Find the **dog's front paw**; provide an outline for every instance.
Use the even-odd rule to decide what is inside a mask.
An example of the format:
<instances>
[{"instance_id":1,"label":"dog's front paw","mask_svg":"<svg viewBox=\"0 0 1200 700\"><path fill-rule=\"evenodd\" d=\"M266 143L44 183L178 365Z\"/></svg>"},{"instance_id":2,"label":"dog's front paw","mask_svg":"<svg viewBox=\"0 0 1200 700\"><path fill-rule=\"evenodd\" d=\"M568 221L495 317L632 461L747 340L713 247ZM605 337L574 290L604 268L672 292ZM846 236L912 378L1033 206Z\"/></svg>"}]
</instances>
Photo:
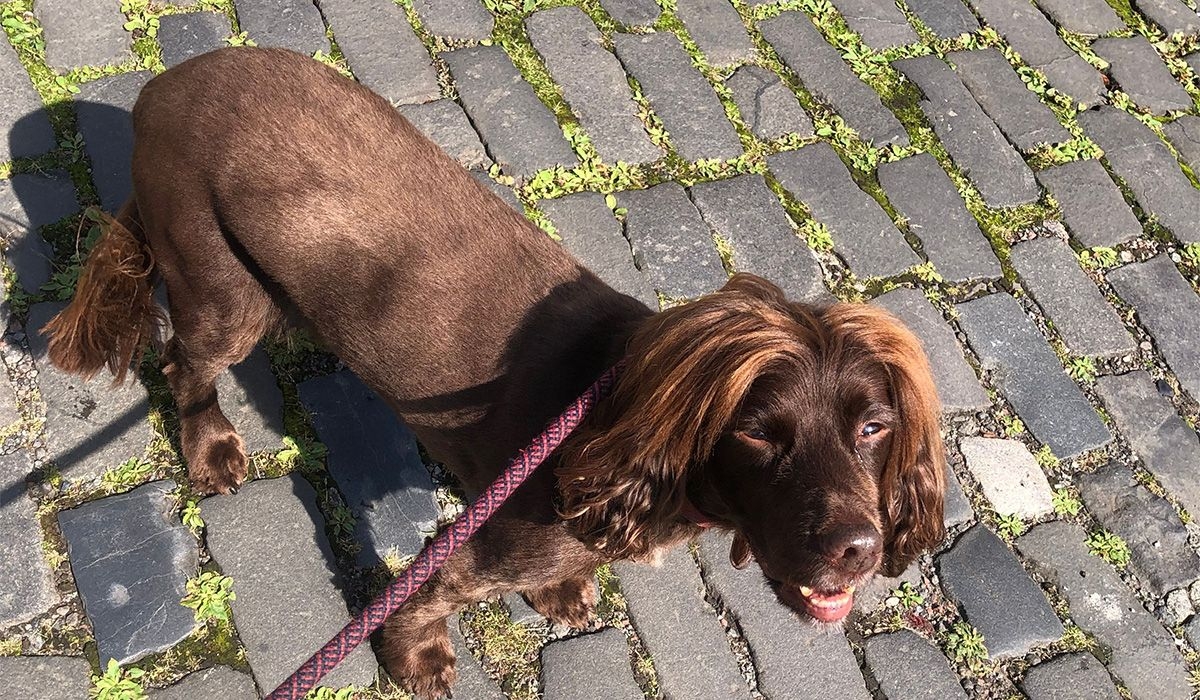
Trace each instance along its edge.
<instances>
[{"instance_id":1,"label":"dog's front paw","mask_svg":"<svg viewBox=\"0 0 1200 700\"><path fill-rule=\"evenodd\" d=\"M591 578L577 578L564 581L525 593L527 600L536 611L555 623L578 629L587 627L596 603L596 588Z\"/></svg>"},{"instance_id":2,"label":"dog's front paw","mask_svg":"<svg viewBox=\"0 0 1200 700\"><path fill-rule=\"evenodd\" d=\"M212 441L204 447L200 459L193 463L189 463L189 480L192 490L199 494L226 494L234 492L244 481L248 472L248 460L240 436L234 433Z\"/></svg>"},{"instance_id":3,"label":"dog's front paw","mask_svg":"<svg viewBox=\"0 0 1200 700\"><path fill-rule=\"evenodd\" d=\"M413 646L389 656L381 654L380 659L387 673L393 681L419 698L426 700L439 700L449 697L451 687L456 679L455 656L448 639L442 639L419 642Z\"/></svg>"}]
</instances>

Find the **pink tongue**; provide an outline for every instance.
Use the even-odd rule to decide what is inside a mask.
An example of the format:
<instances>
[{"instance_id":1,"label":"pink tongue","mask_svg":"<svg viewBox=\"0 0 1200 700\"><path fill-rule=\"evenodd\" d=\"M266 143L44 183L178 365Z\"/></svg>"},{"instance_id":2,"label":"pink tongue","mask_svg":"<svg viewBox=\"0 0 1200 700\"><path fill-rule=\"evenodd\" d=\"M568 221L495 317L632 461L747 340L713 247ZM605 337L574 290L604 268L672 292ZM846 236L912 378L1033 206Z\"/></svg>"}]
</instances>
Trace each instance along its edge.
<instances>
[{"instance_id":1,"label":"pink tongue","mask_svg":"<svg viewBox=\"0 0 1200 700\"><path fill-rule=\"evenodd\" d=\"M815 592L809 596L802 596L807 613L816 619L825 622L837 622L844 618L849 612L853 605L853 593L843 592L827 595Z\"/></svg>"}]
</instances>

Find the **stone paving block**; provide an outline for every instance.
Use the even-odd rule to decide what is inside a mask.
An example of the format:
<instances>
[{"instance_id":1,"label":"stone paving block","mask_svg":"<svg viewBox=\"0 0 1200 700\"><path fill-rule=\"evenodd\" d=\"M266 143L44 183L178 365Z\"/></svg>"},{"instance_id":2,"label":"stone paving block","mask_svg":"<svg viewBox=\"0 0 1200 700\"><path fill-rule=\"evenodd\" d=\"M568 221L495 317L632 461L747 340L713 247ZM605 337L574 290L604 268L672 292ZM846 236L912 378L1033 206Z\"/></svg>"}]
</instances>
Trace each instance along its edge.
<instances>
[{"instance_id":1,"label":"stone paving block","mask_svg":"<svg viewBox=\"0 0 1200 700\"><path fill-rule=\"evenodd\" d=\"M682 188L673 182L667 182L644 190L623 192L618 195L618 202L628 210L625 223L626 234L632 245L634 255L655 289L672 298L693 298L719 289L728 280L711 231Z\"/></svg>"},{"instance_id":2,"label":"stone paving block","mask_svg":"<svg viewBox=\"0 0 1200 700\"><path fill-rule=\"evenodd\" d=\"M778 153L768 158L768 167L782 186L809 209L816 220L826 226L831 233L835 250L859 278L891 276L920 263L921 259L908 245L903 235L876 201L857 186L839 157L828 144L821 142L797 150Z\"/></svg>"},{"instance_id":3,"label":"stone paving block","mask_svg":"<svg viewBox=\"0 0 1200 700\"><path fill-rule=\"evenodd\" d=\"M455 696L469 700L506 700L506 696L487 674L474 656L468 649L459 627L458 616L452 616L449 621L449 634L456 656L455 668L457 677L452 689Z\"/></svg>"},{"instance_id":4,"label":"stone paving block","mask_svg":"<svg viewBox=\"0 0 1200 700\"><path fill-rule=\"evenodd\" d=\"M1136 370L1123 375L1099 377L1096 387L1110 414L1136 454L1155 477L1191 513L1200 512L1200 482L1195 477L1195 467L1200 464L1200 437L1175 411L1174 407L1157 390L1153 378L1143 370Z\"/></svg>"},{"instance_id":5,"label":"stone paving block","mask_svg":"<svg viewBox=\"0 0 1200 700\"><path fill-rule=\"evenodd\" d=\"M1107 667L1139 698L1168 697L1184 698L1189 694L1186 669L1171 637L1104 560L1090 554L1085 544L1086 533L1076 525L1062 522L1051 522L1036 527L1016 541L1020 551L1033 562L1035 570L1054 585L1067 598L1072 619L1083 629L1096 637L1103 646L1112 650L1112 658ZM1098 693L1082 695L1090 700L1113 692L1103 681L1103 668L1092 670L1097 664L1072 660L1067 668L1080 664L1068 678L1079 678L1076 688L1095 687ZM1031 673L1034 686L1047 687L1056 680L1063 681L1062 669L1052 667L1038 674ZM1051 695L1055 700L1072 696Z\"/></svg>"},{"instance_id":6,"label":"stone paving block","mask_svg":"<svg viewBox=\"0 0 1200 700\"><path fill-rule=\"evenodd\" d=\"M77 483L100 477L106 471L117 467L131 458L141 458L154 433L147 419L149 411L146 388L132 378L120 387L112 387L110 376L100 375L89 381L65 373L50 364L46 356L46 339L38 331L66 304L58 303L39 303L30 309L26 330L42 397L46 404L46 443L49 461L53 462L66 481Z\"/></svg>"},{"instance_id":7,"label":"stone paving block","mask_svg":"<svg viewBox=\"0 0 1200 700\"><path fill-rule=\"evenodd\" d=\"M481 0L414 0L413 5L425 29L436 36L464 40L478 41L490 38L492 34L494 19Z\"/></svg>"},{"instance_id":8,"label":"stone paving block","mask_svg":"<svg viewBox=\"0 0 1200 700\"><path fill-rule=\"evenodd\" d=\"M968 468L979 481L984 494L997 513L1003 515L1016 515L1024 519L1033 519L1053 512L1052 492L1045 476L1034 457L1022 443L1014 440L989 438L970 437L962 439L960 446Z\"/></svg>"},{"instance_id":9,"label":"stone paving block","mask_svg":"<svg viewBox=\"0 0 1200 700\"><path fill-rule=\"evenodd\" d=\"M92 177L104 209L110 212L117 212L131 193L132 127L131 111L141 89L153 74L145 70L101 78L81 85L75 100L78 128L84 139L85 150L92 164Z\"/></svg>"},{"instance_id":10,"label":"stone paving block","mask_svg":"<svg viewBox=\"0 0 1200 700\"><path fill-rule=\"evenodd\" d=\"M319 50L328 53L330 48L320 10L311 0L233 0L240 28L259 46L284 48L310 55Z\"/></svg>"},{"instance_id":11,"label":"stone paving block","mask_svg":"<svg viewBox=\"0 0 1200 700\"><path fill-rule=\"evenodd\" d=\"M973 509L953 471L947 465L946 472L946 480L947 486L944 505L944 524L948 528L964 524L971 521L975 516Z\"/></svg>"},{"instance_id":12,"label":"stone paving block","mask_svg":"<svg viewBox=\"0 0 1200 700\"><path fill-rule=\"evenodd\" d=\"M536 625L544 625L549 622L546 617L537 612L521 594L513 592L502 597L504 603L508 610L510 620L516 624L529 626Z\"/></svg>"},{"instance_id":13,"label":"stone paving block","mask_svg":"<svg viewBox=\"0 0 1200 700\"><path fill-rule=\"evenodd\" d=\"M1100 35L1125 30L1126 26L1113 9L1103 0L1036 0L1037 6L1059 26L1072 33L1091 35Z\"/></svg>"},{"instance_id":14,"label":"stone paving block","mask_svg":"<svg viewBox=\"0 0 1200 700\"><path fill-rule=\"evenodd\" d=\"M833 0L834 5L842 16L851 30L859 34L868 45L878 49L918 42L919 38L895 3L890 0Z\"/></svg>"},{"instance_id":15,"label":"stone paving block","mask_svg":"<svg viewBox=\"0 0 1200 700\"><path fill-rule=\"evenodd\" d=\"M42 548L42 533L38 521L37 506L26 494L25 478L33 470L25 450L11 454L0 456L0 560L5 563L0 569L0 628L6 628L46 612L58 599L51 572Z\"/></svg>"},{"instance_id":16,"label":"stone paving block","mask_svg":"<svg viewBox=\"0 0 1200 700\"><path fill-rule=\"evenodd\" d=\"M811 136L814 132L813 122L790 89L771 71L755 65L746 65L737 69L725 83L731 91L742 120L755 136L765 141L772 140L789 133Z\"/></svg>"},{"instance_id":17,"label":"stone paving block","mask_svg":"<svg viewBox=\"0 0 1200 700\"><path fill-rule=\"evenodd\" d=\"M687 161L716 158L732 160L743 153L740 141L713 88L693 64L677 38L669 32L644 35L616 34L614 38L616 53L626 70L637 80L652 109L660 117L667 132L669 143Z\"/></svg>"},{"instance_id":18,"label":"stone paving block","mask_svg":"<svg viewBox=\"0 0 1200 700\"><path fill-rule=\"evenodd\" d=\"M50 280L53 270L54 253L50 245L41 236L39 231L42 226L56 222L79 210L75 189L68 174L59 171L50 173L24 173L13 175L11 179L0 181L0 238L4 241L6 258L25 292L35 294L43 284Z\"/></svg>"},{"instance_id":19,"label":"stone paving block","mask_svg":"<svg viewBox=\"0 0 1200 700\"><path fill-rule=\"evenodd\" d=\"M1109 272L1107 278L1119 296L1135 309L1138 321L1152 336L1159 350L1175 373L1184 389L1195 399L1200 399L1200 330L1194 320L1200 317L1200 300L1167 256L1161 255L1144 262L1131 264Z\"/></svg>"},{"instance_id":20,"label":"stone paving block","mask_svg":"<svg viewBox=\"0 0 1200 700\"><path fill-rule=\"evenodd\" d=\"M167 479L143 485L129 492L96 500L58 514L58 523L66 541L75 582L94 633L102 668L110 657L122 665L173 646L191 633L195 624L192 611L181 605L187 579L195 576L198 568L198 544L188 529L182 525L173 509L175 483Z\"/></svg>"},{"instance_id":21,"label":"stone paving block","mask_svg":"<svg viewBox=\"0 0 1200 700\"><path fill-rule=\"evenodd\" d=\"M1152 214L1183 242L1200 242L1200 193L1183 174L1175 157L1161 140L1147 127L1130 114L1112 107L1103 107L1080 114L1079 121L1085 132L1104 150L1106 158L1117 176L1124 180L1148 214Z\"/></svg>"},{"instance_id":22,"label":"stone paving block","mask_svg":"<svg viewBox=\"0 0 1200 700\"><path fill-rule=\"evenodd\" d=\"M746 28L737 12L728 0L676 0L676 14L709 63L714 66L724 66L752 60L755 56L755 50L749 39Z\"/></svg>"},{"instance_id":23,"label":"stone paving block","mask_svg":"<svg viewBox=\"0 0 1200 700\"><path fill-rule=\"evenodd\" d=\"M985 23L993 28L1019 53L1026 63L1043 71L1050 85L1087 107L1098 104L1106 91L1100 73L1067 46L1058 35L1055 26L1027 0L968 0Z\"/></svg>"},{"instance_id":24,"label":"stone paving block","mask_svg":"<svg viewBox=\"0 0 1200 700\"><path fill-rule=\"evenodd\" d=\"M472 171L471 174L474 179L498 197L512 209L523 216L524 214L524 208L513 189L501 184L489 176L486 172L478 171Z\"/></svg>"},{"instance_id":25,"label":"stone paving block","mask_svg":"<svg viewBox=\"0 0 1200 700\"><path fill-rule=\"evenodd\" d=\"M1141 235L1142 228L1118 188L1098 160L1081 160L1038 171L1035 176L1061 206L1065 223L1073 238L1086 247L1114 247Z\"/></svg>"},{"instance_id":26,"label":"stone paving block","mask_svg":"<svg viewBox=\"0 0 1200 700\"><path fill-rule=\"evenodd\" d=\"M219 698L223 700L256 700L258 696L253 679L248 675L225 666L218 666L195 672L190 674L176 684L161 690L151 690L147 696L152 700L194 700L198 698Z\"/></svg>"},{"instance_id":27,"label":"stone paving block","mask_svg":"<svg viewBox=\"0 0 1200 700\"><path fill-rule=\"evenodd\" d=\"M429 53L414 31L402 6L394 2L358 2L354 0L318 0L317 5L330 27L352 73L361 83L395 104L423 103L438 99L441 95L437 73Z\"/></svg>"},{"instance_id":28,"label":"stone paving block","mask_svg":"<svg viewBox=\"0 0 1200 700\"><path fill-rule=\"evenodd\" d=\"M315 431L328 449L327 467L357 520L355 537L362 546L358 559L359 566L374 566L391 550L401 557L416 555L424 545L425 533L434 533L437 511L432 479L421 458L415 438L381 399L347 369L336 373L304 381L297 388L301 402L311 414Z\"/></svg>"},{"instance_id":29,"label":"stone paving block","mask_svg":"<svg viewBox=\"0 0 1200 700\"><path fill-rule=\"evenodd\" d=\"M948 700L967 697L956 674L951 668L947 659L935 645L911 631L902 630L895 633L877 635L869 638L865 645L866 664L880 683L882 691L890 698L904 698L908 700Z\"/></svg>"},{"instance_id":30,"label":"stone paving block","mask_svg":"<svg viewBox=\"0 0 1200 700\"><path fill-rule=\"evenodd\" d=\"M1093 473L1080 475L1078 484L1084 503L1102 527L1121 537L1130 548L1130 567L1160 597L1177 588L1188 586L1200 576L1200 558L1188 544L1187 532L1171 505L1137 483L1131 471L1116 463L1111 463Z\"/></svg>"},{"instance_id":31,"label":"stone paving block","mask_svg":"<svg viewBox=\"0 0 1200 700\"><path fill-rule=\"evenodd\" d=\"M1020 684L1031 700L1119 700L1120 696L1103 665L1088 653L1072 653L1059 656L1039 664L1028 671Z\"/></svg>"},{"instance_id":32,"label":"stone paving block","mask_svg":"<svg viewBox=\"0 0 1200 700\"><path fill-rule=\"evenodd\" d=\"M591 700L595 698L641 700L643 693L633 677L629 661L630 651L623 634L617 629L609 628L602 631L548 644L541 651L542 672L546 697L567 700Z\"/></svg>"},{"instance_id":33,"label":"stone paving block","mask_svg":"<svg viewBox=\"0 0 1200 700\"><path fill-rule=\"evenodd\" d=\"M971 179L988 205L992 207L1009 207L1036 201L1040 193L1031 170L948 65L933 55L896 61L892 64L919 88L922 94L920 107L956 164Z\"/></svg>"},{"instance_id":34,"label":"stone paving block","mask_svg":"<svg viewBox=\"0 0 1200 700\"><path fill-rule=\"evenodd\" d=\"M877 175L880 183L897 212L907 220L909 231L922 241L925 254L944 278L955 281L982 278L999 278L1003 273L988 240L966 207L954 183L932 155L922 153L878 166Z\"/></svg>"},{"instance_id":35,"label":"stone paving block","mask_svg":"<svg viewBox=\"0 0 1200 700\"><path fill-rule=\"evenodd\" d=\"M227 370L218 377L217 384L219 403L223 413L228 417L244 441L247 452L251 453L266 450L277 450L281 448L284 434L283 415L283 396L272 371L269 358L259 346L245 360Z\"/></svg>"},{"instance_id":36,"label":"stone paving block","mask_svg":"<svg viewBox=\"0 0 1200 700\"><path fill-rule=\"evenodd\" d=\"M1192 166L1194 171L1200 168L1200 117L1192 115L1185 115L1163 126L1169 139L1179 153L1182 159ZM1200 75L1200 67L1196 71Z\"/></svg>"},{"instance_id":37,"label":"stone paving block","mask_svg":"<svg viewBox=\"0 0 1200 700\"><path fill-rule=\"evenodd\" d=\"M556 166L572 167L579 161L564 136L552 112L541 102L502 49L497 46L474 46L442 54L458 87L460 100L491 155L506 172L520 179L526 179L539 170Z\"/></svg>"},{"instance_id":38,"label":"stone paving block","mask_svg":"<svg viewBox=\"0 0 1200 700\"><path fill-rule=\"evenodd\" d=\"M529 38L542 58L555 81L561 87L564 97L590 138L602 160L608 162L646 163L654 161L665 155L650 140L643 124L637 115L637 107L623 67L618 59L603 46L601 33L589 17L577 7L565 6L534 13L526 21Z\"/></svg>"},{"instance_id":39,"label":"stone paving block","mask_svg":"<svg viewBox=\"0 0 1200 700\"><path fill-rule=\"evenodd\" d=\"M652 309L658 309L658 298L646 273L637 266L629 240L625 238L620 225L607 205L604 196L596 193L581 192L557 199L540 201L539 206L556 228L563 246L589 269L618 291L638 299Z\"/></svg>"},{"instance_id":40,"label":"stone paving block","mask_svg":"<svg viewBox=\"0 0 1200 700\"><path fill-rule=\"evenodd\" d=\"M249 664L259 687L273 689L350 620L339 578L312 487L296 474L252 482L243 486L238 494L209 497L201 502L209 551L222 572L233 579L236 599L231 602L234 621ZM362 645L323 679L322 684L331 687L373 683L378 665L368 645Z\"/></svg>"},{"instance_id":41,"label":"stone paving block","mask_svg":"<svg viewBox=\"0 0 1200 700\"><path fill-rule=\"evenodd\" d=\"M743 570L735 570L729 563L730 533L708 531L700 539L699 557L708 583L716 592L738 622L758 669L758 688L765 696L775 698L837 698L841 700L865 700L870 697L853 652L840 630L818 628L811 620L802 618L778 601L758 566L753 563Z\"/></svg>"},{"instance_id":42,"label":"stone paving block","mask_svg":"<svg viewBox=\"0 0 1200 700\"><path fill-rule=\"evenodd\" d=\"M785 11L776 17L762 21L758 26L764 38L770 43L781 59L799 78L805 88L821 101L830 105L862 138L878 147L889 144L908 145L908 136L903 127L893 114L883 106L877 93L858 78L843 60L838 50L828 43L803 12Z\"/></svg>"},{"instance_id":43,"label":"stone paving block","mask_svg":"<svg viewBox=\"0 0 1200 700\"><path fill-rule=\"evenodd\" d=\"M1081 268L1077 257L1066 242L1056 238L1039 238L1019 243L1012 248L1011 259L1027 290L1056 327L1070 351L1076 355L1111 356L1135 352L1137 346L1113 308L1109 305L1094 283Z\"/></svg>"},{"instance_id":44,"label":"stone paving block","mask_svg":"<svg viewBox=\"0 0 1200 700\"><path fill-rule=\"evenodd\" d=\"M749 691L715 612L704 599L704 585L686 547L676 547L669 552L659 567L622 562L615 566L631 620L653 661L661 689L668 698L707 700L748 697Z\"/></svg>"},{"instance_id":45,"label":"stone paving block","mask_svg":"<svg viewBox=\"0 0 1200 700\"><path fill-rule=\"evenodd\" d=\"M661 12L661 7L653 0L600 0L601 7L618 22L627 26L642 26L651 24L657 19Z\"/></svg>"},{"instance_id":46,"label":"stone paving block","mask_svg":"<svg viewBox=\"0 0 1200 700\"><path fill-rule=\"evenodd\" d=\"M987 114L994 121L1010 142L1023 152L1029 152L1040 144L1050 144L1068 141L1073 137L1059 122L1051 110L1030 90L1001 53L997 49L985 48L977 50L952 52L946 55L960 79Z\"/></svg>"},{"instance_id":47,"label":"stone paving block","mask_svg":"<svg viewBox=\"0 0 1200 700\"><path fill-rule=\"evenodd\" d=\"M964 610L966 620L983 634L990 658L997 659L1021 656L1038 646L1058 640L1064 632L1063 625L1055 615L1040 588L1028 575L1016 557L1002 541L982 525L976 525L961 536L952 549L937 557L937 564L945 590Z\"/></svg>"},{"instance_id":48,"label":"stone paving block","mask_svg":"<svg viewBox=\"0 0 1200 700\"><path fill-rule=\"evenodd\" d=\"M11 45L6 42L0 42L0 163L20 157L34 157L55 148L55 137L42 101Z\"/></svg>"},{"instance_id":49,"label":"stone paving block","mask_svg":"<svg viewBox=\"0 0 1200 700\"><path fill-rule=\"evenodd\" d=\"M1006 396L1035 437L1049 446L1057 457L1068 458L1105 444L1112 436L1078 387L1066 374L1058 357L1012 297L1001 292L958 305L960 325L986 370L990 370L993 384Z\"/></svg>"},{"instance_id":50,"label":"stone paving block","mask_svg":"<svg viewBox=\"0 0 1200 700\"><path fill-rule=\"evenodd\" d=\"M162 16L157 38L162 50L162 59L165 66L170 68L198 55L226 46L226 39L232 34L230 22L224 14L213 12L197 12Z\"/></svg>"},{"instance_id":51,"label":"stone paving block","mask_svg":"<svg viewBox=\"0 0 1200 700\"><path fill-rule=\"evenodd\" d=\"M51 69L63 73L80 66L105 66L119 64L131 58L131 35L122 27L127 20L117 3L106 0L41 0L34 5L34 14L43 27L46 63Z\"/></svg>"},{"instance_id":52,"label":"stone paving block","mask_svg":"<svg viewBox=\"0 0 1200 700\"><path fill-rule=\"evenodd\" d=\"M898 577L889 577L878 574L857 589L854 596L854 608L864 613L876 610L891 596L892 592L906 583L915 588L921 584L921 573L918 561L913 561Z\"/></svg>"},{"instance_id":53,"label":"stone paving block","mask_svg":"<svg viewBox=\"0 0 1200 700\"><path fill-rule=\"evenodd\" d=\"M1167 68L1162 58L1150 43L1142 35L1125 38L1107 38L1098 40L1091 45L1095 53L1111 64L1109 70L1121 89L1127 93L1136 104L1156 114L1163 114L1172 110L1189 110L1193 105L1192 99Z\"/></svg>"},{"instance_id":54,"label":"stone paving block","mask_svg":"<svg viewBox=\"0 0 1200 700\"><path fill-rule=\"evenodd\" d=\"M447 99L441 99L423 104L399 106L400 113L428 138L438 145L444 152L461 165L470 169L487 169L491 162L475 130L462 108L457 102Z\"/></svg>"},{"instance_id":55,"label":"stone paving block","mask_svg":"<svg viewBox=\"0 0 1200 700\"><path fill-rule=\"evenodd\" d=\"M693 185L689 191L692 199L704 219L716 234L730 245L732 269L757 274L778 283L790 299L808 301L830 301L832 297L824 285L821 267L805 240L794 231L783 207L760 174L744 174L729 179Z\"/></svg>"},{"instance_id":56,"label":"stone paving block","mask_svg":"<svg viewBox=\"0 0 1200 700\"><path fill-rule=\"evenodd\" d=\"M966 33L971 33L980 30L978 21L969 9L964 5L962 0L908 0L908 7L918 17L941 39L951 39Z\"/></svg>"},{"instance_id":57,"label":"stone paving block","mask_svg":"<svg viewBox=\"0 0 1200 700\"><path fill-rule=\"evenodd\" d=\"M1186 56L1184 59L1188 65L1196 74L1200 74L1200 52L1195 52Z\"/></svg>"},{"instance_id":58,"label":"stone paving block","mask_svg":"<svg viewBox=\"0 0 1200 700\"><path fill-rule=\"evenodd\" d=\"M77 657L55 656L20 656L16 657L0 657L0 678L4 678L6 699L11 700L78 700L89 696L91 667L86 659Z\"/></svg>"},{"instance_id":59,"label":"stone paving block","mask_svg":"<svg viewBox=\"0 0 1200 700\"><path fill-rule=\"evenodd\" d=\"M1200 646L1200 615L1194 615L1190 621L1184 627L1184 636L1194 648Z\"/></svg>"},{"instance_id":60,"label":"stone paving block","mask_svg":"<svg viewBox=\"0 0 1200 700\"><path fill-rule=\"evenodd\" d=\"M1168 34L1181 34L1192 35L1200 33L1200 16L1179 0L1132 0L1132 5L1140 12L1160 27Z\"/></svg>"}]
</instances>

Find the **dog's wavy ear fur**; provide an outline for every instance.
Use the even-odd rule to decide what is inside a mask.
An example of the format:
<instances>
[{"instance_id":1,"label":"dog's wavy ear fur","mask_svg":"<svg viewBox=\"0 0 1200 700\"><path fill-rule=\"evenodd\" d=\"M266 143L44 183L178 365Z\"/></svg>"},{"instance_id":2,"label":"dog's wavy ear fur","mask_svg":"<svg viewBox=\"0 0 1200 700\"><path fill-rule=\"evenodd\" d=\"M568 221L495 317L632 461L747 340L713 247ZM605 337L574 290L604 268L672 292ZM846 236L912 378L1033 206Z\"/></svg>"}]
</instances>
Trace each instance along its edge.
<instances>
[{"instance_id":1,"label":"dog's wavy ear fur","mask_svg":"<svg viewBox=\"0 0 1200 700\"><path fill-rule=\"evenodd\" d=\"M593 548L615 558L650 559L666 533L675 528L683 502L687 468L706 460L754 381L774 360L797 349L796 327L780 288L754 275L737 274L719 291L652 317L632 337L626 357L626 367L612 395L560 449L557 476L561 498L560 513L576 536Z\"/></svg>"},{"instance_id":2,"label":"dog's wavy ear fur","mask_svg":"<svg viewBox=\"0 0 1200 700\"><path fill-rule=\"evenodd\" d=\"M943 509L945 488L946 458L939 428L940 405L926 356L918 339L887 312L872 306L857 304L837 304L826 310L825 316L832 328L865 349L888 369L892 398L900 421L893 431L891 447L879 487L886 534L884 574L896 577L923 551L939 544L945 536Z\"/></svg>"}]
</instances>

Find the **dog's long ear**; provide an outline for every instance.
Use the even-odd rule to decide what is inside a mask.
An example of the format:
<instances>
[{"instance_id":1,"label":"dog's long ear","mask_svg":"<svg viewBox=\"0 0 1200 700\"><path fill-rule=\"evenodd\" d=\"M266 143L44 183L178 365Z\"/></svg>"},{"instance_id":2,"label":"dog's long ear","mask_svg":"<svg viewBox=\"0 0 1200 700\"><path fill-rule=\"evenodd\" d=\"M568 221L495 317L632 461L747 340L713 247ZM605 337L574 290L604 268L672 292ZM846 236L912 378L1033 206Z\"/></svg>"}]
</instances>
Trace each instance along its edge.
<instances>
[{"instance_id":1,"label":"dog's long ear","mask_svg":"<svg viewBox=\"0 0 1200 700\"><path fill-rule=\"evenodd\" d=\"M560 449L557 477L561 498L560 513L577 536L593 548L615 558L645 558L655 550L663 535L674 529L683 504L688 467L706 460L756 378L776 359L796 347L794 327L780 289L760 278L742 274L734 276L720 291L653 316L634 334L626 355L627 365L612 395Z\"/></svg>"},{"instance_id":2,"label":"dog's long ear","mask_svg":"<svg viewBox=\"0 0 1200 700\"><path fill-rule=\"evenodd\" d=\"M943 512L946 466L945 450L939 431L940 406L926 356L918 339L898 321L884 311L867 305L836 305L827 311L831 324L850 334L887 368L892 396L900 422L893 431L891 447L880 486L881 509L888 529L884 568L888 575L897 576L923 551L939 544L945 536Z\"/></svg>"}]
</instances>

